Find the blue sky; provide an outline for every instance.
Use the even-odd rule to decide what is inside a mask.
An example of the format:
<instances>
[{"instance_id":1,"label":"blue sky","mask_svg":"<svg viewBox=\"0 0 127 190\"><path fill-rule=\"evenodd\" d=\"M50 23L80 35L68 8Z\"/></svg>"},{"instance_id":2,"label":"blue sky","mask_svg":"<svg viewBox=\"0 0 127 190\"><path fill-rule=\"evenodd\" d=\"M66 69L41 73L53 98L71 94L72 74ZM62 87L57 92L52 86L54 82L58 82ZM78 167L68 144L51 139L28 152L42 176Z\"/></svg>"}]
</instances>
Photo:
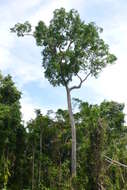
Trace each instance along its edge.
<instances>
[{"instance_id":1,"label":"blue sky","mask_svg":"<svg viewBox=\"0 0 127 190\"><path fill-rule=\"evenodd\" d=\"M125 103L125 113L127 113L127 92L126 88L127 74L127 62L126 64L127 56L127 1L125 0L60 0L23 0L22 1L16 0L0 0L0 21L1 25L0 36L0 70L5 74L11 74L19 90L22 90L22 97L21 101L23 118L26 121L34 117L34 109L40 108L44 114L49 109L53 109L55 110L60 107L67 108L66 99L66 91L61 87L53 88L44 77L43 73L43 69L41 66L41 61L40 48L36 47L35 40L29 37L21 38L17 38L16 35L9 32L9 28L18 22L23 22L27 20L31 22L34 27L40 19L48 24L53 14L53 10L57 8L64 7L68 10L74 8L80 13L81 17L86 23L93 21L99 26L104 29L102 36L105 41L109 44L111 52L113 52L118 58L116 64L107 68L99 75L98 79L93 78L88 80L81 89L73 92L71 97L75 97L91 103L99 103L105 99Z\"/></svg>"}]
</instances>

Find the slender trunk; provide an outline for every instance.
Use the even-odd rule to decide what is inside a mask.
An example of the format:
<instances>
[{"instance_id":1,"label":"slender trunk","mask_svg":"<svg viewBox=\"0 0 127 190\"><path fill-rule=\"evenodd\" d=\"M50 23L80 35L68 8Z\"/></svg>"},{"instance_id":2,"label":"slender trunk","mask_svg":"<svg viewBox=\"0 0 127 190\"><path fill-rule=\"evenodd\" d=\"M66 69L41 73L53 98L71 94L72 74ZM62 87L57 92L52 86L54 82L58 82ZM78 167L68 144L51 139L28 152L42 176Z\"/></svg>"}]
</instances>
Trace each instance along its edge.
<instances>
[{"instance_id":1,"label":"slender trunk","mask_svg":"<svg viewBox=\"0 0 127 190\"><path fill-rule=\"evenodd\" d=\"M60 157L59 166L59 188L57 189L61 190L61 180L62 176L61 169L61 155L59 151L59 159Z\"/></svg>"},{"instance_id":2,"label":"slender trunk","mask_svg":"<svg viewBox=\"0 0 127 190\"><path fill-rule=\"evenodd\" d=\"M40 187L41 174L41 161L42 147L42 127L40 125L40 146L39 159L39 171L38 184Z\"/></svg>"},{"instance_id":3,"label":"slender trunk","mask_svg":"<svg viewBox=\"0 0 127 190\"><path fill-rule=\"evenodd\" d=\"M35 155L35 148L33 144L33 149L32 162L32 190L34 190L34 169Z\"/></svg>"},{"instance_id":4,"label":"slender trunk","mask_svg":"<svg viewBox=\"0 0 127 190\"><path fill-rule=\"evenodd\" d=\"M68 87L66 87L67 95L68 108L70 120L71 126L72 139L72 143L71 158L71 172L72 178L76 176L76 131L74 118L72 110L71 97L70 91Z\"/></svg>"}]
</instances>

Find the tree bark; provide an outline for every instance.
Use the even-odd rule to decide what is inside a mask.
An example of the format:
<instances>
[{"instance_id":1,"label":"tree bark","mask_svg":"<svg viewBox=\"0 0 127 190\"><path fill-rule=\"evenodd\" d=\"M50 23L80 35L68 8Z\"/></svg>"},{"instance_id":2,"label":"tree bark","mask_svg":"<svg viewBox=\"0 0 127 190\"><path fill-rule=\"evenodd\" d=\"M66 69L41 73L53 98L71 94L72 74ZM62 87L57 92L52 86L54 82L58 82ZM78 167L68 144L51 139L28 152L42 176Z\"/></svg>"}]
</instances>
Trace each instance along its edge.
<instances>
[{"instance_id":1,"label":"tree bark","mask_svg":"<svg viewBox=\"0 0 127 190\"><path fill-rule=\"evenodd\" d=\"M34 190L34 168L35 154L35 148L33 144L33 150L31 151L33 151L32 155L33 153L32 158L32 190Z\"/></svg>"},{"instance_id":2,"label":"tree bark","mask_svg":"<svg viewBox=\"0 0 127 190\"><path fill-rule=\"evenodd\" d=\"M40 146L39 159L39 173L38 180L38 184L40 187L41 174L41 162L42 148L42 126L40 126Z\"/></svg>"},{"instance_id":3,"label":"tree bark","mask_svg":"<svg viewBox=\"0 0 127 190\"><path fill-rule=\"evenodd\" d=\"M72 178L76 176L76 130L74 118L72 110L71 98L70 89L67 87L66 86L67 98L68 108L70 120L71 128L72 139L72 143L71 158L71 172Z\"/></svg>"},{"instance_id":4,"label":"tree bark","mask_svg":"<svg viewBox=\"0 0 127 190\"><path fill-rule=\"evenodd\" d=\"M59 190L61 190L61 180L62 176L61 169L61 155L59 151L59 160L60 158L59 163Z\"/></svg>"}]
</instances>

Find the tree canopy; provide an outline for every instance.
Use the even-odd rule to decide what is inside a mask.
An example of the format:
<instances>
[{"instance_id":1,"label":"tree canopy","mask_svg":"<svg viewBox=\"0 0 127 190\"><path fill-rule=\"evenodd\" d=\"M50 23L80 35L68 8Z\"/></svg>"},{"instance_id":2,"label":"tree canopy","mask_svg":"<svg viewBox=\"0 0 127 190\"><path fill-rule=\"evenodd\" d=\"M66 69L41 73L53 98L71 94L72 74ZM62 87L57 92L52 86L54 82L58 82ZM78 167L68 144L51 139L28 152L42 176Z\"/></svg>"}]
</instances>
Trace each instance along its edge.
<instances>
[{"instance_id":1,"label":"tree canopy","mask_svg":"<svg viewBox=\"0 0 127 190\"><path fill-rule=\"evenodd\" d=\"M42 57L43 61L42 64L45 70L45 76L53 86L57 86L61 85L65 86L71 82L75 76L80 80L80 84L90 75L96 77L100 71L104 68L109 64L113 63L117 59L114 55L109 52L109 48L107 44L101 39L100 34L103 30L94 23L86 23L82 21L77 11L72 9L67 13L64 8L59 9L55 9L53 17L48 26L43 21L39 21L38 25L37 25L32 34L32 29L31 25L28 21L23 24L19 23L14 26L11 30L12 32L16 32L19 37L30 34L34 36L37 45L42 47ZM82 73L83 78L79 75Z\"/></svg>"}]
</instances>

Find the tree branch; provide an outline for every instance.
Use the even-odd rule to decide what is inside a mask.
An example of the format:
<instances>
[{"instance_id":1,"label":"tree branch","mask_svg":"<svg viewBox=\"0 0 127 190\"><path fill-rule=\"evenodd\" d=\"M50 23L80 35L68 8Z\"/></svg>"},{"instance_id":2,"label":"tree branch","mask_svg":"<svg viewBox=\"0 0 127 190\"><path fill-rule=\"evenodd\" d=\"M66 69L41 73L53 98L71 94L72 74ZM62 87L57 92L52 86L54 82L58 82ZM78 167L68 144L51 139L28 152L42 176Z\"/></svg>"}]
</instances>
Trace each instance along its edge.
<instances>
[{"instance_id":1,"label":"tree branch","mask_svg":"<svg viewBox=\"0 0 127 190\"><path fill-rule=\"evenodd\" d=\"M67 51L68 51L70 47L73 42L73 40L71 41L70 42L68 46Z\"/></svg>"},{"instance_id":2,"label":"tree branch","mask_svg":"<svg viewBox=\"0 0 127 190\"><path fill-rule=\"evenodd\" d=\"M31 33L24 33L25 36L35 36Z\"/></svg>"},{"instance_id":3,"label":"tree branch","mask_svg":"<svg viewBox=\"0 0 127 190\"><path fill-rule=\"evenodd\" d=\"M117 161L112 159L107 156L104 155L106 161L110 163L111 164L115 164L113 165L120 166L126 168L127 168L127 165L121 163Z\"/></svg>"},{"instance_id":4,"label":"tree branch","mask_svg":"<svg viewBox=\"0 0 127 190\"><path fill-rule=\"evenodd\" d=\"M98 183L98 187L99 186L101 190L105 190L105 189L102 184Z\"/></svg>"},{"instance_id":5,"label":"tree branch","mask_svg":"<svg viewBox=\"0 0 127 190\"><path fill-rule=\"evenodd\" d=\"M90 73L89 72L83 80L78 74L75 75L79 78L80 82L79 85L75 86L77 85L72 86L70 89L70 91L74 89L79 89L82 85L82 83L86 81L89 76L90 76L91 72Z\"/></svg>"}]
</instances>

